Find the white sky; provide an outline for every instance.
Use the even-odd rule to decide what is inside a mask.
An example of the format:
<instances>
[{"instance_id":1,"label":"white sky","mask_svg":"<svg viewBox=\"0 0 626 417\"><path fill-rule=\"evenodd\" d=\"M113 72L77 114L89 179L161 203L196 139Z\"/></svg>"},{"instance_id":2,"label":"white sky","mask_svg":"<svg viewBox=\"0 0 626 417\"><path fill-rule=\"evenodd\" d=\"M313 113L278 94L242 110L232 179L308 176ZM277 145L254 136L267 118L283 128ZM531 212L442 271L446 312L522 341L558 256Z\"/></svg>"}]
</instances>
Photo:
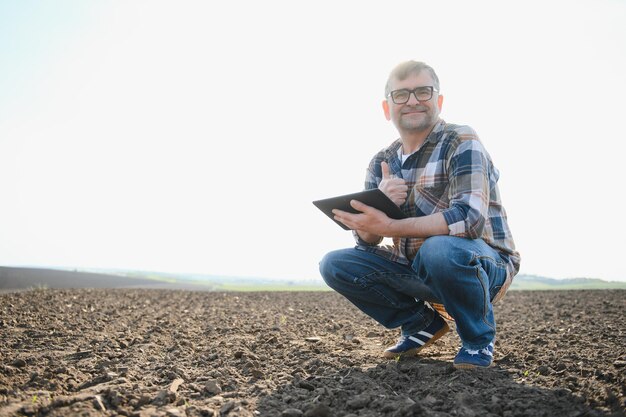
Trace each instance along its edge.
<instances>
[{"instance_id":1,"label":"white sky","mask_svg":"<svg viewBox=\"0 0 626 417\"><path fill-rule=\"evenodd\" d=\"M623 208L624 115L626 92L626 2L615 0L512 2L390 1L386 2L336 1L297 2L287 1L181 1L0 1L0 265L27 265L119 268L317 280L317 263L326 251L353 245L351 234L339 228L312 205L311 200L360 190L370 157L398 136L383 116L380 104L387 75L400 60L424 60L438 71L445 99L442 118L475 127L501 172L500 188L516 243L522 255L522 273L557 277L593 277L626 281Z\"/></svg>"}]
</instances>

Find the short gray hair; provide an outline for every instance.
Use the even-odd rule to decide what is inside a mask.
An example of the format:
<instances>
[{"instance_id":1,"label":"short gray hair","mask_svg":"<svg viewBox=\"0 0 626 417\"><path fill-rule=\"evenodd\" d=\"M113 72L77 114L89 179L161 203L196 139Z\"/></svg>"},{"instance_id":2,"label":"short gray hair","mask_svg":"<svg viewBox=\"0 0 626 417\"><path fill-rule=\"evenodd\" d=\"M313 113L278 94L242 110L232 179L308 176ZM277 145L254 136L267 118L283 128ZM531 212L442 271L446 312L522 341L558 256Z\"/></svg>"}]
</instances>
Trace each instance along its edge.
<instances>
[{"instance_id":1,"label":"short gray hair","mask_svg":"<svg viewBox=\"0 0 626 417\"><path fill-rule=\"evenodd\" d=\"M440 87L439 80L433 68L423 62L415 61L410 60L399 64L390 72L385 88L385 97L387 97L391 91L391 83L393 79L401 81L407 78L409 75L418 74L423 70L427 70L431 74L434 84L435 90L439 91Z\"/></svg>"}]
</instances>

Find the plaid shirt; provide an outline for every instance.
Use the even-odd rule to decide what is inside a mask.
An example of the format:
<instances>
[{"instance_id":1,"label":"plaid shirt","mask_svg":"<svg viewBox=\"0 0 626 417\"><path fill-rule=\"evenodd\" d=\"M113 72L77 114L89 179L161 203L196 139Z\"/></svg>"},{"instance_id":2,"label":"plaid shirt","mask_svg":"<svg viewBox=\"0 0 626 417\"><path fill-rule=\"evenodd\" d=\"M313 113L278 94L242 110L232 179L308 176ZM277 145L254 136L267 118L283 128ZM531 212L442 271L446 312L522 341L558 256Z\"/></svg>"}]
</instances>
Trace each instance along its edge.
<instances>
[{"instance_id":1,"label":"plaid shirt","mask_svg":"<svg viewBox=\"0 0 626 417\"><path fill-rule=\"evenodd\" d=\"M387 161L391 173L405 180L409 188L409 195L401 208L409 217L421 217L441 211L448 225L449 235L473 239L480 238L499 252L507 266L508 276L496 300L503 296L520 266L520 256L515 247L497 185L499 174L474 130L468 126L454 125L440 119L419 150L409 156L403 165L400 158L402 144L400 138L375 155L367 170L365 189L377 188L382 179L381 161ZM412 261L425 239L421 238L393 238L393 246L382 246L365 242L354 232L358 249L371 251L399 263L408 264Z\"/></svg>"}]
</instances>

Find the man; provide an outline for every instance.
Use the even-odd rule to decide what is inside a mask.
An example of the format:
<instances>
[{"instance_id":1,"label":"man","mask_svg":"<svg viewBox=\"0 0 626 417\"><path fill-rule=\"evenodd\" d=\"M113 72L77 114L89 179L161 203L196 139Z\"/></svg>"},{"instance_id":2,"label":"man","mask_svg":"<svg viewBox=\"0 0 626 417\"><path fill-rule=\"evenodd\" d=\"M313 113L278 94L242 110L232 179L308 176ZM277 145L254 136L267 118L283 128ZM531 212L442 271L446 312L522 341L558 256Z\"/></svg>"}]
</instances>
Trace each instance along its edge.
<instances>
[{"instance_id":1,"label":"man","mask_svg":"<svg viewBox=\"0 0 626 417\"><path fill-rule=\"evenodd\" d=\"M328 285L340 293L365 313L387 328L401 327L401 337L396 345L385 350L384 356L390 358L416 354L449 331L448 323L429 304L441 303L455 322L462 344L453 364L459 368L489 367L492 363L496 328L491 304L503 296L519 269L520 259L511 235L497 185L499 174L474 130L467 126L448 124L439 117L443 102L437 75L431 67L421 62L410 61L399 64L391 73L385 87L384 114L397 128L400 138L374 156L367 170L365 189L379 188L410 217L394 221L380 211L357 201L350 202L357 214L333 210L336 219L354 231L357 247L328 253L320 263L320 272ZM380 246L383 237L393 237L393 246Z\"/></svg>"}]
</instances>

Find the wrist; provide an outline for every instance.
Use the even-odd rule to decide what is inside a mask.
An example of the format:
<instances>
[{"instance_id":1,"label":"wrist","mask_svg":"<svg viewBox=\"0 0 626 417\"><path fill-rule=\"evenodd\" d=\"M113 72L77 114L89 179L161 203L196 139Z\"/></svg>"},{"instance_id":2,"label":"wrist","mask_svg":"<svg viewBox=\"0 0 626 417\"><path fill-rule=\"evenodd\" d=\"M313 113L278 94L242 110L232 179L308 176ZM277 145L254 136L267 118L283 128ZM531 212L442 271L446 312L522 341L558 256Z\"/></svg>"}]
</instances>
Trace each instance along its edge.
<instances>
[{"instance_id":1,"label":"wrist","mask_svg":"<svg viewBox=\"0 0 626 417\"><path fill-rule=\"evenodd\" d=\"M390 219L390 220L387 227L388 232L386 235L389 237L398 237L397 232L398 227L397 226L397 222L399 221L392 219Z\"/></svg>"},{"instance_id":2,"label":"wrist","mask_svg":"<svg viewBox=\"0 0 626 417\"><path fill-rule=\"evenodd\" d=\"M397 238L406 237L405 234L406 228L403 221L408 219L390 219L387 229L388 229L388 236Z\"/></svg>"}]
</instances>

